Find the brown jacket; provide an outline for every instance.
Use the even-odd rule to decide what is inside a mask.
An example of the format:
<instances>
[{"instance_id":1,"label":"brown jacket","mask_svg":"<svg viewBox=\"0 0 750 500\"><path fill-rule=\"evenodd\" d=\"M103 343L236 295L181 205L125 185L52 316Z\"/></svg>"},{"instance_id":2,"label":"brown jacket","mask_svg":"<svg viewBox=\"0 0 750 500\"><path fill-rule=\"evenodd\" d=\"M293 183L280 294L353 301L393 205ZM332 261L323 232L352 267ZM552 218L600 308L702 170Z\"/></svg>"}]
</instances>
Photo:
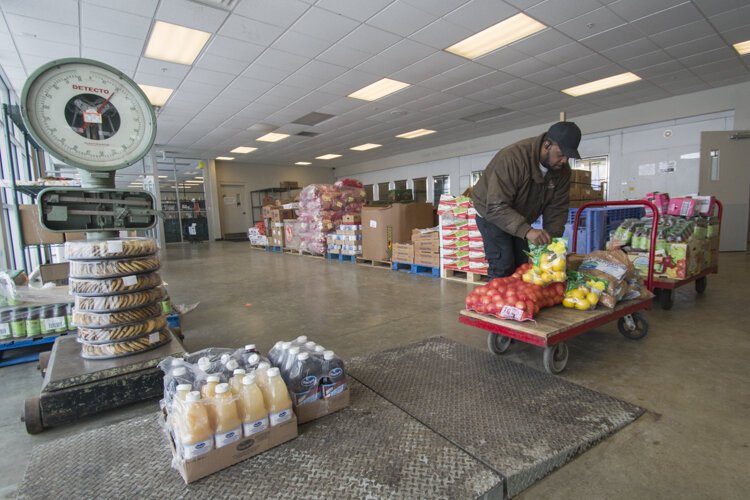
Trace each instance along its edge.
<instances>
[{"instance_id":1,"label":"brown jacket","mask_svg":"<svg viewBox=\"0 0 750 500\"><path fill-rule=\"evenodd\" d=\"M541 146L546 134L536 137L522 140L504 148L495 155L474 187L472 198L478 214L508 233L523 239L535 220L542 214L544 229L554 236L562 236L568 215L571 170L568 164L558 171L550 170L544 178L539 167Z\"/></svg>"}]
</instances>

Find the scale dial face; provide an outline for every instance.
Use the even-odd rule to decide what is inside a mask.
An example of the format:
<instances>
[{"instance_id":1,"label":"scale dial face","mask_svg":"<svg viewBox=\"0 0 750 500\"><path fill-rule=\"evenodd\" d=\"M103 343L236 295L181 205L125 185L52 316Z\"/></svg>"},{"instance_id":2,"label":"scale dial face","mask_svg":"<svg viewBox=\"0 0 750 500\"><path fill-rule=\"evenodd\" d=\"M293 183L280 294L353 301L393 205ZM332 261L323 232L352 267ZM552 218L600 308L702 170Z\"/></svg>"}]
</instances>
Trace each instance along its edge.
<instances>
[{"instance_id":1,"label":"scale dial face","mask_svg":"<svg viewBox=\"0 0 750 500\"><path fill-rule=\"evenodd\" d=\"M27 81L23 89L21 107L23 118L28 130L41 146L54 156L73 166L92 171L111 171L131 165L145 156L153 145L156 132L156 118L152 107L142 90L126 75L111 66L95 61L77 58L55 60L37 69Z\"/></svg>"}]
</instances>

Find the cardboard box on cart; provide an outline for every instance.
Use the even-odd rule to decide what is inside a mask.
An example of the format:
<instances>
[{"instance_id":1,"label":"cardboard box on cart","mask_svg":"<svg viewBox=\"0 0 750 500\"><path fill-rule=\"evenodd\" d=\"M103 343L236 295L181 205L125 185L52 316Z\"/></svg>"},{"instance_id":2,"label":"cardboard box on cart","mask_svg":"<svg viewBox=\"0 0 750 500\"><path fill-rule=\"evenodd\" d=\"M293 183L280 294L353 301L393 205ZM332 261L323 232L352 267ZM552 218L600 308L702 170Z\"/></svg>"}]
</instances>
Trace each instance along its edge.
<instances>
[{"instance_id":1,"label":"cardboard box on cart","mask_svg":"<svg viewBox=\"0 0 750 500\"><path fill-rule=\"evenodd\" d=\"M368 260L385 261L391 260L392 244L397 243L407 243L411 241L411 233L413 229L432 226L434 221L434 207L427 203L395 203L390 205L380 206L367 206L362 208L362 234L363 258Z\"/></svg>"},{"instance_id":2,"label":"cardboard box on cart","mask_svg":"<svg viewBox=\"0 0 750 500\"><path fill-rule=\"evenodd\" d=\"M302 424L317 419L350 406L350 392L348 387L340 393L326 399L321 399L299 406L295 406L294 408L299 424Z\"/></svg>"}]
</instances>

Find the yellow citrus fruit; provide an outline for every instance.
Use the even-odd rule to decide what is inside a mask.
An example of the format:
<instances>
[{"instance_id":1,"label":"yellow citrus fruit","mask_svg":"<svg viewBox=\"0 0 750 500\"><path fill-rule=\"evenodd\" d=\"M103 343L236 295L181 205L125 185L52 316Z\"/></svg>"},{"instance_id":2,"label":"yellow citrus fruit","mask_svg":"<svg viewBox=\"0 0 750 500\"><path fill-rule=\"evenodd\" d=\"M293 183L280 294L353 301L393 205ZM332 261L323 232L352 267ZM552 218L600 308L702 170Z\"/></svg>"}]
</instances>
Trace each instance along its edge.
<instances>
[{"instance_id":1,"label":"yellow citrus fruit","mask_svg":"<svg viewBox=\"0 0 750 500\"><path fill-rule=\"evenodd\" d=\"M568 293L570 293L570 297L581 300L582 299L584 299L586 295L584 291L579 288L572 290Z\"/></svg>"},{"instance_id":2,"label":"yellow citrus fruit","mask_svg":"<svg viewBox=\"0 0 750 500\"><path fill-rule=\"evenodd\" d=\"M557 271L552 274L552 277L553 281L562 282L566 281L566 276L565 272L559 271Z\"/></svg>"},{"instance_id":3,"label":"yellow citrus fruit","mask_svg":"<svg viewBox=\"0 0 750 500\"><path fill-rule=\"evenodd\" d=\"M553 271L559 272L564 271L565 271L566 267L566 262L564 258L557 258L552 264Z\"/></svg>"},{"instance_id":4,"label":"yellow citrus fruit","mask_svg":"<svg viewBox=\"0 0 750 500\"><path fill-rule=\"evenodd\" d=\"M598 305L599 297L596 293L591 292L586 295L586 300L587 300L594 306Z\"/></svg>"},{"instance_id":5,"label":"yellow citrus fruit","mask_svg":"<svg viewBox=\"0 0 750 500\"><path fill-rule=\"evenodd\" d=\"M587 299L583 298L584 299L577 300L575 304L575 308L579 310L587 310L591 308L591 304Z\"/></svg>"},{"instance_id":6,"label":"yellow citrus fruit","mask_svg":"<svg viewBox=\"0 0 750 500\"><path fill-rule=\"evenodd\" d=\"M528 273L524 273L522 277L522 280L527 283L532 282L532 276Z\"/></svg>"},{"instance_id":7,"label":"yellow citrus fruit","mask_svg":"<svg viewBox=\"0 0 750 500\"><path fill-rule=\"evenodd\" d=\"M545 283L542 278L537 275L535 275L532 280L532 283L536 285L543 286Z\"/></svg>"},{"instance_id":8,"label":"yellow citrus fruit","mask_svg":"<svg viewBox=\"0 0 750 500\"><path fill-rule=\"evenodd\" d=\"M568 308L572 308L576 307L576 300L570 297L567 297L563 299L562 303L564 307Z\"/></svg>"}]
</instances>

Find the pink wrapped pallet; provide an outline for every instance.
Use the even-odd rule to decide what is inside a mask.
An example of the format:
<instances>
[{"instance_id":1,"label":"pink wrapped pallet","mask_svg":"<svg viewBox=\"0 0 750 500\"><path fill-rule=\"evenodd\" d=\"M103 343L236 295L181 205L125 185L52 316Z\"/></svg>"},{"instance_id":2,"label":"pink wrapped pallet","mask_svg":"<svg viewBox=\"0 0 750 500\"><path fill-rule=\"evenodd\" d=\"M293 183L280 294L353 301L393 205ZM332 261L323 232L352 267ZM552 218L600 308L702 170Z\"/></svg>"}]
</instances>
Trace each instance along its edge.
<instances>
[{"instance_id":1,"label":"pink wrapped pallet","mask_svg":"<svg viewBox=\"0 0 750 500\"><path fill-rule=\"evenodd\" d=\"M327 248L326 235L334 230L337 224L341 224L344 215L359 214L366 200L363 185L358 181L351 179L344 179L332 185L322 184L314 184L306 186L299 195L299 207L297 211L299 227L300 250L318 254L324 254Z\"/></svg>"},{"instance_id":2,"label":"pink wrapped pallet","mask_svg":"<svg viewBox=\"0 0 750 500\"><path fill-rule=\"evenodd\" d=\"M656 205L658 210L659 214L666 214L668 210L670 199L669 195L667 193L655 192L647 193L644 199L650 201Z\"/></svg>"},{"instance_id":3,"label":"pink wrapped pallet","mask_svg":"<svg viewBox=\"0 0 750 500\"><path fill-rule=\"evenodd\" d=\"M698 215L698 204L694 198L686 197L672 198L669 203L667 213L670 215L688 217L693 217Z\"/></svg>"}]
</instances>

